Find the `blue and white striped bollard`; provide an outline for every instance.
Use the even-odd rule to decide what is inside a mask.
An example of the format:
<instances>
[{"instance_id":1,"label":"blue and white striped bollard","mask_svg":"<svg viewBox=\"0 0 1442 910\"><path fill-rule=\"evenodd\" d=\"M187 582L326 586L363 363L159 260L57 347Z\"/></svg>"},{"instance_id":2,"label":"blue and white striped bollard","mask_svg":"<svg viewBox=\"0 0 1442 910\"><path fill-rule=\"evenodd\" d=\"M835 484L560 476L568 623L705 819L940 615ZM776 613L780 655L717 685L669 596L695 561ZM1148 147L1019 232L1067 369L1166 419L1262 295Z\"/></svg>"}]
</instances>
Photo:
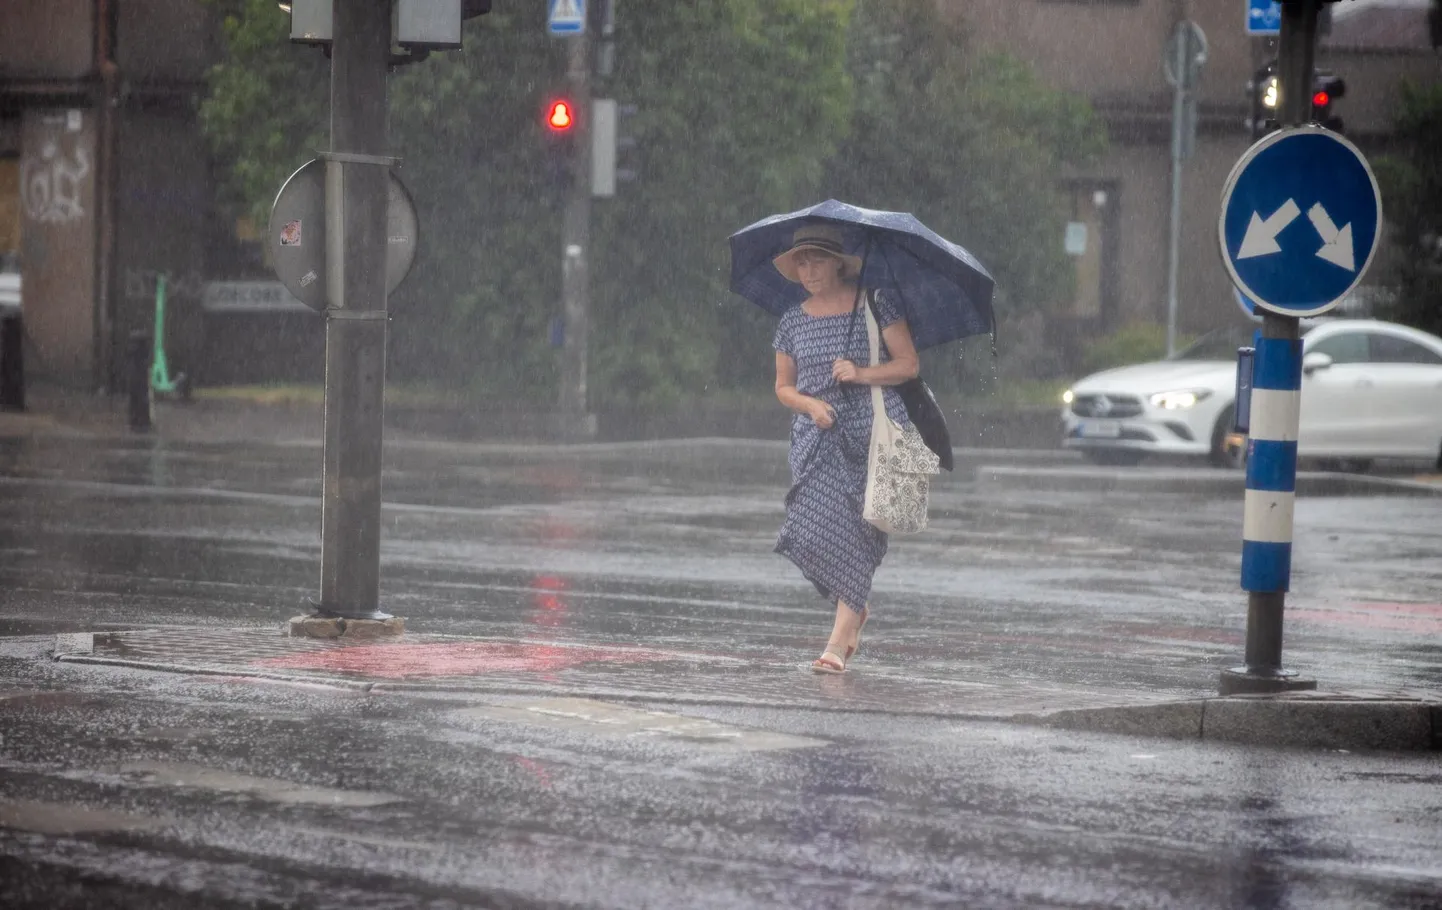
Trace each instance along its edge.
<instances>
[{"instance_id":1,"label":"blue and white striped bollard","mask_svg":"<svg viewBox=\"0 0 1442 910\"><path fill-rule=\"evenodd\" d=\"M1244 590L1259 593L1286 592L1289 587L1292 546L1302 368L1302 345L1299 340L1260 338L1256 344L1253 374L1244 516L1241 582Z\"/></svg>"}]
</instances>

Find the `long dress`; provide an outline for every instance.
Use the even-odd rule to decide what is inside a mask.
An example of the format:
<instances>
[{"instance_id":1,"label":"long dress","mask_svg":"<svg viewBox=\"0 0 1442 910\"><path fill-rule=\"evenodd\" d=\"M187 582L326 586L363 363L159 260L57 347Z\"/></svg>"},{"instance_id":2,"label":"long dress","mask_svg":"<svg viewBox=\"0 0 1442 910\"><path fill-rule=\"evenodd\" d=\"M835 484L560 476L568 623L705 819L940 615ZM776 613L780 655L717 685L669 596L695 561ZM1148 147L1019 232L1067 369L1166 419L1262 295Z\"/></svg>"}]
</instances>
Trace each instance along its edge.
<instances>
[{"instance_id":1,"label":"long dress","mask_svg":"<svg viewBox=\"0 0 1442 910\"><path fill-rule=\"evenodd\" d=\"M774 551L790 559L826 600L843 602L858 612L868 605L873 575L887 553L888 536L862 518L872 417L872 396L867 385L837 383L832 374L834 360L845 358L862 367L870 364L869 344L864 317L849 313L813 318L796 305L782 316L774 341L776 351L789 355L797 365L797 391L828 403L838 415L831 429L822 430L808 415L796 414L792 420L789 460L793 484L785 500L786 516ZM873 293L878 324L882 329L903 317L882 292ZM903 403L894 388L882 388L887 414L904 428L909 423ZM891 360L883 338L880 351L881 363Z\"/></svg>"}]
</instances>

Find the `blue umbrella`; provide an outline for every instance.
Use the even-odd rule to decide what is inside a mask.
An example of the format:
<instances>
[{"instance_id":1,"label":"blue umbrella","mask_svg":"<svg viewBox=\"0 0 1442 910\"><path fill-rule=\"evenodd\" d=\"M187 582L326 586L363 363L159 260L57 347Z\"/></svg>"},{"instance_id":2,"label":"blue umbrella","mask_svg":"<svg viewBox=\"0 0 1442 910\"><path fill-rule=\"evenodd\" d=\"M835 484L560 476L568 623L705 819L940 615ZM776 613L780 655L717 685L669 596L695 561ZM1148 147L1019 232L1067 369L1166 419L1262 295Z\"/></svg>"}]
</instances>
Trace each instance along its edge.
<instances>
[{"instance_id":1,"label":"blue umbrella","mask_svg":"<svg viewBox=\"0 0 1442 910\"><path fill-rule=\"evenodd\" d=\"M992 298L995 280L970 252L935 233L910 214L867 209L831 200L795 212L770 216L730 236L732 266L730 288L778 317L808 296L803 288L780 275L771 260L790 247L797 228L822 221L841 228L850 252L864 259L860 283L864 287L891 291L900 304L918 351L965 337L995 332Z\"/></svg>"}]
</instances>

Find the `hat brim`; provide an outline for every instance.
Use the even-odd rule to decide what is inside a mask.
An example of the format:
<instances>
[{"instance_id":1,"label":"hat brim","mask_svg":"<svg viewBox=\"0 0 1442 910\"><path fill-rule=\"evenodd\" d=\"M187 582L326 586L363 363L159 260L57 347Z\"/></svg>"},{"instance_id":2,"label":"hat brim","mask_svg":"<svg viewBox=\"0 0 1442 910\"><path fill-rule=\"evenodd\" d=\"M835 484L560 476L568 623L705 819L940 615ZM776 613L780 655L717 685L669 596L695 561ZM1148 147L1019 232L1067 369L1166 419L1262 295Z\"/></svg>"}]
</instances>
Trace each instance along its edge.
<instances>
[{"instance_id":1,"label":"hat brim","mask_svg":"<svg viewBox=\"0 0 1442 910\"><path fill-rule=\"evenodd\" d=\"M798 269L795 259L796 254L804 250L817 250L840 260L843 264L842 278L858 278L862 270L863 260L857 256L839 253L821 244L812 244L803 240L775 258L773 262L778 271L791 282L800 283Z\"/></svg>"}]
</instances>

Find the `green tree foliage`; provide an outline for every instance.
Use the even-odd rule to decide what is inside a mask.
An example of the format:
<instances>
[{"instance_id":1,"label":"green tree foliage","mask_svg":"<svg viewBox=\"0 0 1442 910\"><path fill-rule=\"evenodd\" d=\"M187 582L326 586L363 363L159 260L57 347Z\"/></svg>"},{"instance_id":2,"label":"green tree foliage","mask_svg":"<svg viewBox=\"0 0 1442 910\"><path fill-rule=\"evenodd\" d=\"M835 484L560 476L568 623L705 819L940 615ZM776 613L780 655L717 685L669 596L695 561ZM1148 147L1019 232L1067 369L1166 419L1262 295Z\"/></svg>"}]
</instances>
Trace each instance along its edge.
<instances>
[{"instance_id":1,"label":"green tree foliage","mask_svg":"<svg viewBox=\"0 0 1442 910\"><path fill-rule=\"evenodd\" d=\"M930 0L858 0L850 52L858 89L852 129L840 155L831 162L828 189L861 205L911 211L935 230L971 250L990 269L1009 308L1040 309L1070 294L1074 270L1058 239L1066 216L1057 184L1070 168L1087 163L1105 148L1105 129L1084 99L1045 87L1024 63L1002 54L975 52L960 23L945 18Z\"/></svg>"},{"instance_id":2,"label":"green tree foliage","mask_svg":"<svg viewBox=\"0 0 1442 910\"><path fill-rule=\"evenodd\" d=\"M1437 151L1442 148L1442 85L1407 85L1403 90L1395 127L1405 151L1379 159L1377 169L1384 193L1384 211L1396 244L1396 302L1384 316L1442 335L1442 156Z\"/></svg>"},{"instance_id":3,"label":"green tree foliage","mask_svg":"<svg viewBox=\"0 0 1442 910\"><path fill-rule=\"evenodd\" d=\"M265 225L273 199L286 176L311 157L310 152L326 145L328 63L319 52L289 44L289 21L272 0L211 0L211 4L220 11L227 54L223 62L213 67L209 76L210 90L200 109L200 121L219 163L221 203L235 215L250 217L257 225Z\"/></svg>"},{"instance_id":4,"label":"green tree foliage","mask_svg":"<svg viewBox=\"0 0 1442 910\"><path fill-rule=\"evenodd\" d=\"M754 318L725 293L725 237L740 224L812 195L821 165L840 139L850 105L843 58L849 5L839 0L736 0L696 4L659 0L631 0L622 7L626 31L612 83L598 88L638 107L640 181L624 185L616 200L596 200L593 222L593 389L598 403L653 402L713 386L727 352L719 342L730 323ZM548 326L560 308L560 193L546 167L542 107L564 85L565 45L545 35L545 4L496 4L495 13L468 22L465 47L398 70L391 80L391 138L422 220L421 256L394 302L393 360L397 373L441 378L513 400L552 400L556 354L549 346ZM288 45L285 18L270 0L225 0L228 58L214 69L202 116L218 158L226 164L228 196L240 207L262 219L284 175L324 144L326 66L320 51Z\"/></svg>"},{"instance_id":5,"label":"green tree foliage","mask_svg":"<svg viewBox=\"0 0 1442 910\"><path fill-rule=\"evenodd\" d=\"M772 318L727 293L727 235L760 217L832 196L879 207L913 210L933 227L973 249L995 274L1008 302L1036 308L1064 295L1071 271L1055 240L1063 220L1056 184L1064 166L1083 159L1100 145L1101 133L1085 104L1046 89L1015 59L972 55L929 0L625 0L619 8L616 72L594 91L636 105L634 165L641 176L593 205L591 390L595 405L659 405L701 393L770 386ZM390 85L390 139L421 217L421 248L416 267L393 299L392 374L440 381L514 401L553 402L557 358L547 328L560 311L561 195L545 166L544 104L564 86L566 44L544 34L545 3L496 3L494 13L468 21L464 47L394 71ZM220 166L226 204L262 224L283 177L326 144L328 65L320 51L287 42L288 21L271 0L211 0L224 14L227 55L213 70L201 117Z\"/></svg>"}]
</instances>

